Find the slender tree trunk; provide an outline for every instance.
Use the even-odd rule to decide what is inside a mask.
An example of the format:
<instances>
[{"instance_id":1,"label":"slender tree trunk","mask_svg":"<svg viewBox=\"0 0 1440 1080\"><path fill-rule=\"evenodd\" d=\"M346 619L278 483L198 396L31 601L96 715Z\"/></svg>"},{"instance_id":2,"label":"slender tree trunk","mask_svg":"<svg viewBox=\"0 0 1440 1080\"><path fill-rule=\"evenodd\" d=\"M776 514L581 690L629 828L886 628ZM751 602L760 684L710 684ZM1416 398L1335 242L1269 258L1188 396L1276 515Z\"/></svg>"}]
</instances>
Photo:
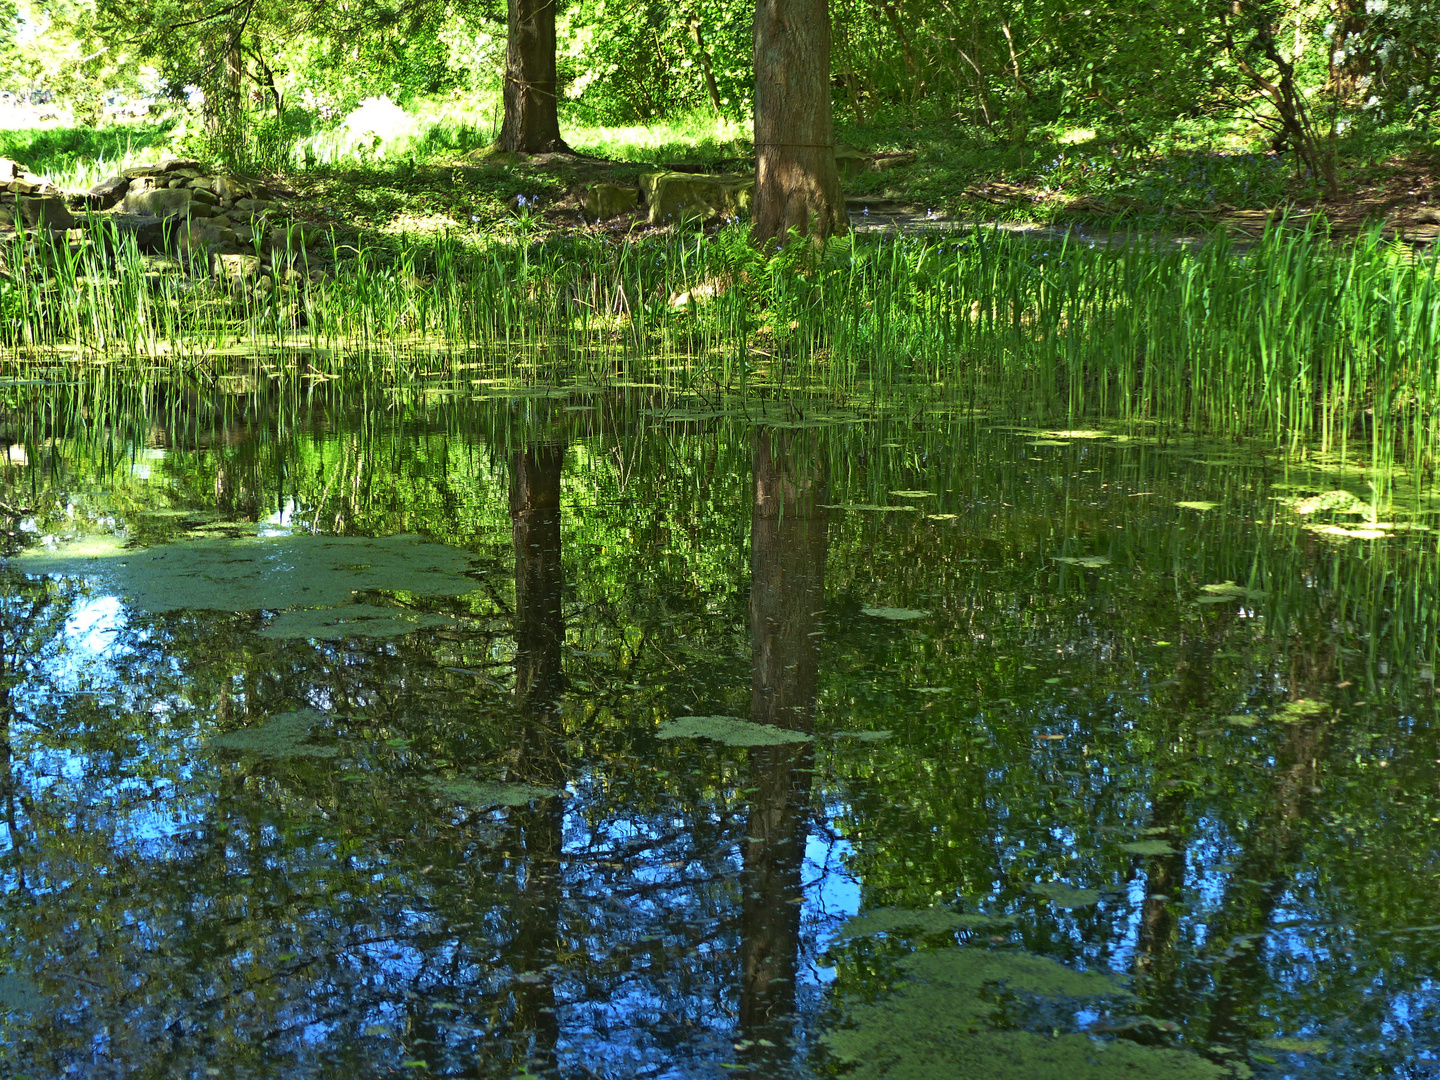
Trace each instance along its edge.
<instances>
[{"instance_id":1,"label":"slender tree trunk","mask_svg":"<svg viewBox=\"0 0 1440 1080\"><path fill-rule=\"evenodd\" d=\"M723 111L717 82L714 74L712 57L703 38L699 16L692 13L689 24L706 84L708 96L716 115L722 115Z\"/></svg>"},{"instance_id":2,"label":"slender tree trunk","mask_svg":"<svg viewBox=\"0 0 1440 1080\"><path fill-rule=\"evenodd\" d=\"M830 95L831 27L827 0L756 0L754 62L756 74L754 134L757 157L757 177L752 216L752 238L759 244L780 243L791 229L815 239L846 232L847 223L834 153L834 137Z\"/></svg>"},{"instance_id":3,"label":"slender tree trunk","mask_svg":"<svg viewBox=\"0 0 1440 1080\"><path fill-rule=\"evenodd\" d=\"M560 135L558 122L555 47L556 0L508 0L508 43L504 90L504 115L498 145L499 150L527 153L569 150Z\"/></svg>"}]
</instances>

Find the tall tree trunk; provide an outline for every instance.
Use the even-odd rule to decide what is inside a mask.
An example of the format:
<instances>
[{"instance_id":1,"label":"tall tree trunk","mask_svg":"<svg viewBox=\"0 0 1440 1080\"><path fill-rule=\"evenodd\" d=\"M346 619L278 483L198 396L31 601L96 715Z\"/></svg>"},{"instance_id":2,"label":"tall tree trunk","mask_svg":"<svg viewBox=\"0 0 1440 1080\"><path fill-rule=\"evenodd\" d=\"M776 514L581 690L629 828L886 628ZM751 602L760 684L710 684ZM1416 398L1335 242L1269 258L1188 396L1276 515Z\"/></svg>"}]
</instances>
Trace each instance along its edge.
<instances>
[{"instance_id":1,"label":"tall tree trunk","mask_svg":"<svg viewBox=\"0 0 1440 1080\"><path fill-rule=\"evenodd\" d=\"M528 153L569 150L560 135L558 122L555 47L556 0L508 0L508 41L504 91L504 113L498 148L504 151Z\"/></svg>"},{"instance_id":2,"label":"tall tree trunk","mask_svg":"<svg viewBox=\"0 0 1440 1080\"><path fill-rule=\"evenodd\" d=\"M847 231L847 222L834 153L834 137L830 95L831 27L827 0L756 0L754 63L756 73L754 134L757 157L757 176L752 216L752 238L761 245L782 241L790 229L817 239Z\"/></svg>"}]
</instances>

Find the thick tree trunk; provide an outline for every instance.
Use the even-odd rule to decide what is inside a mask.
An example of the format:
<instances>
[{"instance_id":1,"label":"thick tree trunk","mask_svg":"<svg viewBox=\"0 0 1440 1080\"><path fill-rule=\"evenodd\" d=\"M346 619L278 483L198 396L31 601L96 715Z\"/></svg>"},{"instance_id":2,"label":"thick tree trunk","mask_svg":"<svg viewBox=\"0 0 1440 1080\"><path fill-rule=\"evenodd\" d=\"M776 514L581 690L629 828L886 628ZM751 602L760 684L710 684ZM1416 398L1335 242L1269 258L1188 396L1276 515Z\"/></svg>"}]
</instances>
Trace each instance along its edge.
<instances>
[{"instance_id":1,"label":"thick tree trunk","mask_svg":"<svg viewBox=\"0 0 1440 1080\"><path fill-rule=\"evenodd\" d=\"M757 0L754 45L756 80L754 116L757 176L752 215L752 238L761 245L782 242L790 229L817 239L847 231L847 222L835 158L830 89L831 26L827 0Z\"/></svg>"},{"instance_id":2,"label":"thick tree trunk","mask_svg":"<svg viewBox=\"0 0 1440 1080\"><path fill-rule=\"evenodd\" d=\"M504 116L497 147L502 151L528 153L569 150L560 135L558 122L555 47L556 0L508 0L508 43L504 90Z\"/></svg>"}]
</instances>

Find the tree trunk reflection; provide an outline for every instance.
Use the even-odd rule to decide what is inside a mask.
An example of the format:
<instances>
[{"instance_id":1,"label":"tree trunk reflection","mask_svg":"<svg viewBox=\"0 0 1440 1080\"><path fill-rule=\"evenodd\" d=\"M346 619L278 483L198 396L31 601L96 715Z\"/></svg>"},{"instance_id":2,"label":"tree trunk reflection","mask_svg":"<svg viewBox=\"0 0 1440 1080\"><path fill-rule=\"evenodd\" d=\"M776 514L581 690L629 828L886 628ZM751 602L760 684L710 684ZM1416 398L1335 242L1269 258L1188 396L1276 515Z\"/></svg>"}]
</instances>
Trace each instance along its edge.
<instances>
[{"instance_id":1,"label":"tree trunk reflection","mask_svg":"<svg viewBox=\"0 0 1440 1080\"><path fill-rule=\"evenodd\" d=\"M514 780L558 790L565 784L557 701L563 686L562 651L564 631L562 604L564 577L561 556L560 495L564 445L544 444L512 455L510 501L515 559L515 631L516 646L514 699L521 732L510 766ZM512 986L514 1005L513 1032L530 1043L516 1048L532 1065L552 1069L559 1032L553 978L559 935L561 897L559 875L563 830L563 804L561 798L545 798L511 812L513 854L516 861L515 930L508 961L518 979Z\"/></svg>"},{"instance_id":2,"label":"tree trunk reflection","mask_svg":"<svg viewBox=\"0 0 1440 1080\"><path fill-rule=\"evenodd\" d=\"M754 450L754 500L752 510L752 578L749 613L753 655L751 720L809 734L813 730L819 656L819 617L823 608L828 516L824 508L825 477L813 438L790 438L761 431L756 434ZM755 1075L776 1075L787 1058L793 1020L802 895L801 870L807 836L814 760L813 742L750 749L751 794L743 859L742 944L743 976L740 1009L743 1056Z\"/></svg>"}]
</instances>

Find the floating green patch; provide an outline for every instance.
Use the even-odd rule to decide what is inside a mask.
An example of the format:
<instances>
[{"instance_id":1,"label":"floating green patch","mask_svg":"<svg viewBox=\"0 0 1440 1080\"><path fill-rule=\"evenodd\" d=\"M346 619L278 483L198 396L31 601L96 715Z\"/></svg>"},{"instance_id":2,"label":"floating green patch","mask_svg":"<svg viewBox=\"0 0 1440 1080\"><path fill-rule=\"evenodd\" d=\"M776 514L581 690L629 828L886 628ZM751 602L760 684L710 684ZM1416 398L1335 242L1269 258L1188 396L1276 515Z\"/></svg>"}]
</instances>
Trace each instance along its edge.
<instances>
[{"instance_id":1,"label":"floating green patch","mask_svg":"<svg viewBox=\"0 0 1440 1080\"><path fill-rule=\"evenodd\" d=\"M1060 430L1048 431L1043 434L1054 439L1099 439L1112 437L1111 433L1093 429L1079 429L1075 430Z\"/></svg>"},{"instance_id":2,"label":"floating green patch","mask_svg":"<svg viewBox=\"0 0 1440 1080\"><path fill-rule=\"evenodd\" d=\"M1101 894L1099 890L1075 887L1063 882L1043 882L1027 884L1026 888L1031 894L1047 898L1058 907L1072 909L1094 906L1099 901Z\"/></svg>"},{"instance_id":3,"label":"floating green patch","mask_svg":"<svg viewBox=\"0 0 1440 1080\"><path fill-rule=\"evenodd\" d=\"M865 607L861 609L863 615L894 621L907 621L926 617L931 613L914 609L886 607Z\"/></svg>"},{"instance_id":4,"label":"floating green patch","mask_svg":"<svg viewBox=\"0 0 1440 1080\"><path fill-rule=\"evenodd\" d=\"M1021 952L954 947L914 954L901 962L907 981L875 1003L852 1002L842 1012L842 1024L824 1035L821 1040L839 1063L856 1067L847 1075L863 1080L1110 1080L1127 1075L1148 1080L1218 1080L1235 1074L1189 1052L1141 1045L1125 1040L1101 1042L1083 1034L1045 1035L1019 1031L995 1031L988 1026L995 1004L984 996L988 988L1005 988L1023 995L1063 1000L1126 997L1117 985L1103 974L1075 972L1049 959Z\"/></svg>"},{"instance_id":5,"label":"floating green patch","mask_svg":"<svg viewBox=\"0 0 1440 1080\"><path fill-rule=\"evenodd\" d=\"M941 521L957 520L959 515L952 513L934 513L925 515L928 520Z\"/></svg>"},{"instance_id":6,"label":"floating green patch","mask_svg":"<svg viewBox=\"0 0 1440 1080\"><path fill-rule=\"evenodd\" d=\"M454 620L440 615L408 611L404 609L364 604L344 604L334 607L292 610L278 614L259 632L260 636L285 639L338 639L352 637L388 637L406 634L420 629L453 624Z\"/></svg>"},{"instance_id":7,"label":"floating green patch","mask_svg":"<svg viewBox=\"0 0 1440 1080\"><path fill-rule=\"evenodd\" d=\"M887 729L878 730L837 732L833 737L839 739L848 739L863 742L871 742L884 741L893 737L893 733Z\"/></svg>"},{"instance_id":8,"label":"floating green patch","mask_svg":"<svg viewBox=\"0 0 1440 1080\"><path fill-rule=\"evenodd\" d=\"M1066 556L1054 557L1055 561L1069 565L1076 565L1087 568L1098 568L1109 565L1111 561L1108 557L1096 555L1082 557Z\"/></svg>"},{"instance_id":9,"label":"floating green patch","mask_svg":"<svg viewBox=\"0 0 1440 1080\"><path fill-rule=\"evenodd\" d=\"M1287 722L1300 722L1308 718L1320 715L1330 711L1330 706L1323 702L1307 699L1301 699L1286 704L1274 713L1274 718Z\"/></svg>"},{"instance_id":10,"label":"floating green patch","mask_svg":"<svg viewBox=\"0 0 1440 1080\"><path fill-rule=\"evenodd\" d=\"M924 936L964 929L1007 926L1015 922L1013 916L958 912L948 908L908 909L886 907L875 909L858 914L845 922L837 932L837 939L841 940L885 934L889 935Z\"/></svg>"},{"instance_id":11,"label":"floating green patch","mask_svg":"<svg viewBox=\"0 0 1440 1080\"><path fill-rule=\"evenodd\" d=\"M1174 855L1180 853L1166 841L1151 839L1132 842L1120 845L1121 850L1131 854L1143 856L1155 856Z\"/></svg>"},{"instance_id":12,"label":"floating green patch","mask_svg":"<svg viewBox=\"0 0 1440 1080\"><path fill-rule=\"evenodd\" d=\"M691 738L704 738L729 746L744 747L781 745L811 741L813 737L805 733L723 716L688 716L674 719L662 725L657 734L661 739Z\"/></svg>"},{"instance_id":13,"label":"floating green patch","mask_svg":"<svg viewBox=\"0 0 1440 1080\"><path fill-rule=\"evenodd\" d=\"M1175 506L1182 508L1189 509L1201 512L1207 512L1218 508L1221 504L1217 502L1203 501L1176 501Z\"/></svg>"},{"instance_id":14,"label":"floating green patch","mask_svg":"<svg viewBox=\"0 0 1440 1080\"><path fill-rule=\"evenodd\" d=\"M436 795L451 802L476 809L496 807L516 807L525 806L536 800L563 796L563 791L521 783L497 781L480 781L464 778L449 779L431 778L425 781L425 786Z\"/></svg>"},{"instance_id":15,"label":"floating green patch","mask_svg":"<svg viewBox=\"0 0 1440 1080\"><path fill-rule=\"evenodd\" d=\"M1347 491L1336 489L1303 499L1283 500L1289 504L1297 514L1306 516L1317 513L1326 512L1342 515L1360 515L1372 520L1375 516L1373 508L1370 504Z\"/></svg>"},{"instance_id":16,"label":"floating green patch","mask_svg":"<svg viewBox=\"0 0 1440 1080\"><path fill-rule=\"evenodd\" d=\"M266 724L213 737L206 742L206 748L234 751L267 758L292 758L296 757L333 758L339 754L337 747L312 745L308 740L311 727L324 724L326 716L309 708L274 715Z\"/></svg>"},{"instance_id":17,"label":"floating green patch","mask_svg":"<svg viewBox=\"0 0 1440 1080\"><path fill-rule=\"evenodd\" d=\"M918 512L921 507L905 504L891 505L869 504L822 504L822 508L827 509L862 511L909 511Z\"/></svg>"},{"instance_id":18,"label":"floating green patch","mask_svg":"<svg viewBox=\"0 0 1440 1080\"><path fill-rule=\"evenodd\" d=\"M466 552L405 535L378 538L295 536L192 540L148 548L125 548L117 538L92 538L51 551L33 549L9 561L25 573L82 577L150 612L196 609L238 611L277 608L334 606L348 602L355 591L382 590L403 591L426 595L463 595L476 586L465 574L471 563Z\"/></svg>"},{"instance_id":19,"label":"floating green patch","mask_svg":"<svg viewBox=\"0 0 1440 1080\"><path fill-rule=\"evenodd\" d=\"M24 975L17 972L0 973L0 1010L34 1013L40 1012L46 1005L46 998L36 983Z\"/></svg>"},{"instance_id":20,"label":"floating green patch","mask_svg":"<svg viewBox=\"0 0 1440 1080\"><path fill-rule=\"evenodd\" d=\"M1275 1051L1303 1054L1317 1055L1327 1053L1333 1048L1333 1044L1328 1040L1321 1038L1273 1038L1260 1041L1260 1045Z\"/></svg>"},{"instance_id":21,"label":"floating green patch","mask_svg":"<svg viewBox=\"0 0 1440 1080\"><path fill-rule=\"evenodd\" d=\"M938 494L933 492L920 490L895 490L890 492L891 495L903 498L929 498L938 497Z\"/></svg>"},{"instance_id":22,"label":"floating green patch","mask_svg":"<svg viewBox=\"0 0 1440 1080\"><path fill-rule=\"evenodd\" d=\"M1249 589L1234 582L1228 580L1221 583L1213 583L1200 586L1201 592L1207 595L1198 598L1197 603L1221 603L1236 599L1261 600L1266 595L1261 591Z\"/></svg>"}]
</instances>

